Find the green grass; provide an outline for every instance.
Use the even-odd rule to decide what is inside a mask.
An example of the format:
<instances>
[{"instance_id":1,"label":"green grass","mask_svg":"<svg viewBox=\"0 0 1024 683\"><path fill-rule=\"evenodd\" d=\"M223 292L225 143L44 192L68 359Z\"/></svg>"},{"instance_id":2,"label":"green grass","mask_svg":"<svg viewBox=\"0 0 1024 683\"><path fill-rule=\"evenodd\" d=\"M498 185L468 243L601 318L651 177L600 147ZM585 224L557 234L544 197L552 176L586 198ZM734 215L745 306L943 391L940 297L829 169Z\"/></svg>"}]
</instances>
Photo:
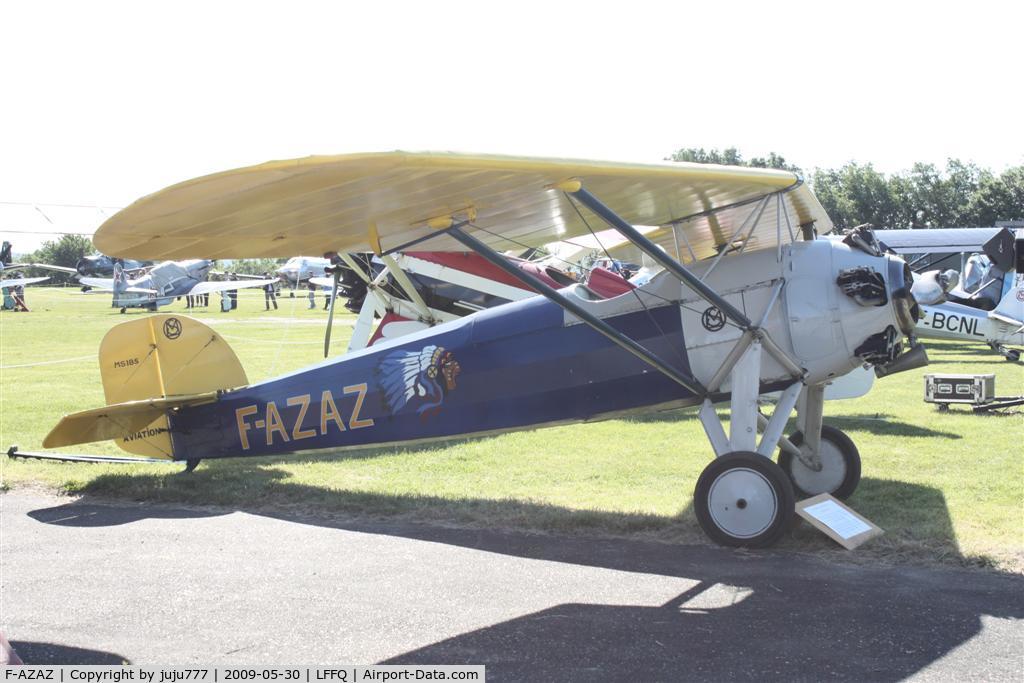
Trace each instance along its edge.
<instances>
[{"instance_id":1,"label":"green grass","mask_svg":"<svg viewBox=\"0 0 1024 683\"><path fill-rule=\"evenodd\" d=\"M180 466L75 464L1 459L0 484L7 489L34 487L105 498L223 506L257 512L286 509L307 513L394 517L507 528L639 536L675 542L705 542L690 509L694 482L712 454L693 411L678 411L645 417L513 433L491 438L412 449L370 449L353 453L206 462L191 476L178 476ZM941 413L922 401L924 372L996 373L998 394L1024 394L1024 368L1007 363L984 347L930 342L931 366L880 380L871 393L861 399L826 403L826 421L848 432L863 456L863 480L850 505L886 530L886 535L849 554L806 525L799 526L779 547L854 561L936 563L1024 570L1024 419L1021 414L975 415L964 409ZM33 314L0 314L0 424L0 443L35 449L62 414L102 404L103 399L95 353L103 333L122 319L103 297L85 297L66 290L32 288L28 295ZM282 298L279 312L264 313L260 292L243 292L238 311L201 313L234 347L252 382L307 365L322 355L323 310L307 311L305 298ZM338 352L346 346L353 316L340 316L334 337ZM97 443L67 451L120 454L112 443ZM9 366L83 357L79 361L19 368ZM162 310L184 312L183 302Z\"/></svg>"}]
</instances>

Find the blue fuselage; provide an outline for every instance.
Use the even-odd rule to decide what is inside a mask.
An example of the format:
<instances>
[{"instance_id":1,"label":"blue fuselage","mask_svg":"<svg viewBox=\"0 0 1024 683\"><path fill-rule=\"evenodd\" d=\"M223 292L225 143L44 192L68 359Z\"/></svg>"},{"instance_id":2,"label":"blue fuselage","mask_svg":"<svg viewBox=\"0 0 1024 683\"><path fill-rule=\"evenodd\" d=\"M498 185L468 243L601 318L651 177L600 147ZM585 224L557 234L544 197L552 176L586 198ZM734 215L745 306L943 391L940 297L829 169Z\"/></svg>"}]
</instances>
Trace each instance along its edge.
<instances>
[{"instance_id":1,"label":"blue fuselage","mask_svg":"<svg viewBox=\"0 0 1024 683\"><path fill-rule=\"evenodd\" d=\"M579 420L666 404L685 405L698 402L696 396L578 320L569 324L561 307L537 297L488 310L391 342L361 350L302 371L224 394L215 404L185 408L169 418L176 460L284 453L315 449L339 449L498 432L527 426ZM678 304L605 318L611 325L638 341L672 365L689 372Z\"/></svg>"}]
</instances>

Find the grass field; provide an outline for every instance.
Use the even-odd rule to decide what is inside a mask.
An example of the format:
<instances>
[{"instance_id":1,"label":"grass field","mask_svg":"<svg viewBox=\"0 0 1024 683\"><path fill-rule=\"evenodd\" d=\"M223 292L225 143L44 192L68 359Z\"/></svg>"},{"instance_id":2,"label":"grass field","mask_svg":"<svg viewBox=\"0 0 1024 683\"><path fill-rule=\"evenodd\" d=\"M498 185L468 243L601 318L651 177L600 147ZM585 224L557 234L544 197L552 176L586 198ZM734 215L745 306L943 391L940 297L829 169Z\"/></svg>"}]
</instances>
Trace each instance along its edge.
<instances>
[{"instance_id":1,"label":"grass field","mask_svg":"<svg viewBox=\"0 0 1024 683\"><path fill-rule=\"evenodd\" d=\"M521 432L486 439L413 449L371 449L353 453L204 462L191 476L178 475L181 466L76 464L2 459L0 478L4 489L32 487L105 498L223 506L256 512L285 508L315 513L391 517L509 528L648 537L672 542L705 543L691 510L692 485L712 455L694 411L675 411L646 417ZM1007 363L984 347L935 342L928 344L932 365L881 380L865 398L826 403L826 422L846 431L858 445L863 459L863 479L850 505L886 530L886 535L849 554L806 525L800 525L778 547L853 561L941 563L1024 571L1024 418L1021 413L976 415L962 409L941 413L922 401L924 372L996 373L998 394L1024 394L1024 368ZM0 444L35 449L62 414L104 403L95 354L101 337L113 325L124 320L104 297L83 296L70 289L30 288L31 314L0 313ZM281 311L264 313L261 292L241 292L239 310L225 315L214 309L195 316L212 325L232 344L253 382L310 364L321 356L325 312L306 309L306 298L281 298ZM344 315L337 322L334 341L339 352L346 346L354 316ZM111 442L66 449L71 452L121 454ZM184 301L162 310L185 312Z\"/></svg>"}]
</instances>

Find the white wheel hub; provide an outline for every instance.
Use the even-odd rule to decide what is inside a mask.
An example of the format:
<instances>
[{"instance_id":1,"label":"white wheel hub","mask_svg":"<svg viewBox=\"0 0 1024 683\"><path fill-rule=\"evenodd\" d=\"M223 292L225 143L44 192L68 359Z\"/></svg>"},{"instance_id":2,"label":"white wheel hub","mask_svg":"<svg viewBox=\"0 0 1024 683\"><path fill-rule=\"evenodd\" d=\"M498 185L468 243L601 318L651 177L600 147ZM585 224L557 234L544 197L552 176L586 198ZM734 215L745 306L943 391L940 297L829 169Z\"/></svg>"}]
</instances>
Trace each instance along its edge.
<instances>
[{"instance_id":1,"label":"white wheel hub","mask_svg":"<svg viewBox=\"0 0 1024 683\"><path fill-rule=\"evenodd\" d=\"M818 472L810 469L798 458L793 458L790 465L792 478L797 487L804 492L811 495L836 492L842 484L846 476L847 470L846 462L840 449L829 439L821 438L818 456L822 467Z\"/></svg>"},{"instance_id":2,"label":"white wheel hub","mask_svg":"<svg viewBox=\"0 0 1024 683\"><path fill-rule=\"evenodd\" d=\"M726 471L717 476L709 488L708 499L708 506L711 518L717 527L727 534L736 538L752 538L766 531L775 519L778 511L778 501L776 493L770 481L762 474L752 469L744 467L737 467Z\"/></svg>"}]
</instances>

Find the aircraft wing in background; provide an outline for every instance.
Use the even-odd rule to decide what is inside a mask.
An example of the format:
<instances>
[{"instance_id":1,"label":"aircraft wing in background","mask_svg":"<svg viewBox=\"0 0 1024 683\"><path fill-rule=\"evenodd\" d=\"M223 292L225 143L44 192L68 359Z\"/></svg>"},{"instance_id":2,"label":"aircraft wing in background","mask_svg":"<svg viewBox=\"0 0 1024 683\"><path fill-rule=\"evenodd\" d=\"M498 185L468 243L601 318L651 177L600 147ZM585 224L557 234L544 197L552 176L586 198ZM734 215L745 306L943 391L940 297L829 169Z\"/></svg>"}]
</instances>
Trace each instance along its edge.
<instances>
[{"instance_id":1,"label":"aircraft wing in background","mask_svg":"<svg viewBox=\"0 0 1024 683\"><path fill-rule=\"evenodd\" d=\"M324 287L329 288L333 286L334 282L333 277L321 277L315 276L309 278L308 282L320 287Z\"/></svg>"},{"instance_id":2,"label":"aircraft wing in background","mask_svg":"<svg viewBox=\"0 0 1024 683\"><path fill-rule=\"evenodd\" d=\"M38 283L49 279L48 277L36 277L34 278L13 278L0 280L0 287L6 288L30 285Z\"/></svg>"},{"instance_id":3,"label":"aircraft wing in background","mask_svg":"<svg viewBox=\"0 0 1024 683\"><path fill-rule=\"evenodd\" d=\"M114 280L111 278L79 277L79 282L84 285L94 288L92 292L97 293L112 292L114 287ZM123 292L152 295L160 294L155 290L146 288L126 286L119 291Z\"/></svg>"},{"instance_id":4,"label":"aircraft wing in background","mask_svg":"<svg viewBox=\"0 0 1024 683\"><path fill-rule=\"evenodd\" d=\"M74 275L78 274L78 270L74 268L40 263L33 263L25 265L28 267L49 270L66 273Z\"/></svg>"},{"instance_id":5,"label":"aircraft wing in background","mask_svg":"<svg viewBox=\"0 0 1024 683\"><path fill-rule=\"evenodd\" d=\"M105 289L113 289L113 278L82 277L79 280L81 284L96 288Z\"/></svg>"},{"instance_id":6,"label":"aircraft wing in background","mask_svg":"<svg viewBox=\"0 0 1024 683\"><path fill-rule=\"evenodd\" d=\"M981 252L987 243L1006 228L936 228L934 229L905 229L879 230L874 233L879 241L897 254L912 253L948 253Z\"/></svg>"},{"instance_id":7,"label":"aircraft wing in background","mask_svg":"<svg viewBox=\"0 0 1024 683\"><path fill-rule=\"evenodd\" d=\"M278 282L278 279L237 281L220 281L214 282L208 281L199 283L183 295L191 296L216 292L229 291L244 288L264 287L264 286Z\"/></svg>"},{"instance_id":8,"label":"aircraft wing in background","mask_svg":"<svg viewBox=\"0 0 1024 683\"><path fill-rule=\"evenodd\" d=\"M255 280L263 279L263 275L257 275L241 273L233 273L237 278L246 279L257 279ZM223 276L229 274L221 271L211 271L211 275Z\"/></svg>"}]
</instances>

